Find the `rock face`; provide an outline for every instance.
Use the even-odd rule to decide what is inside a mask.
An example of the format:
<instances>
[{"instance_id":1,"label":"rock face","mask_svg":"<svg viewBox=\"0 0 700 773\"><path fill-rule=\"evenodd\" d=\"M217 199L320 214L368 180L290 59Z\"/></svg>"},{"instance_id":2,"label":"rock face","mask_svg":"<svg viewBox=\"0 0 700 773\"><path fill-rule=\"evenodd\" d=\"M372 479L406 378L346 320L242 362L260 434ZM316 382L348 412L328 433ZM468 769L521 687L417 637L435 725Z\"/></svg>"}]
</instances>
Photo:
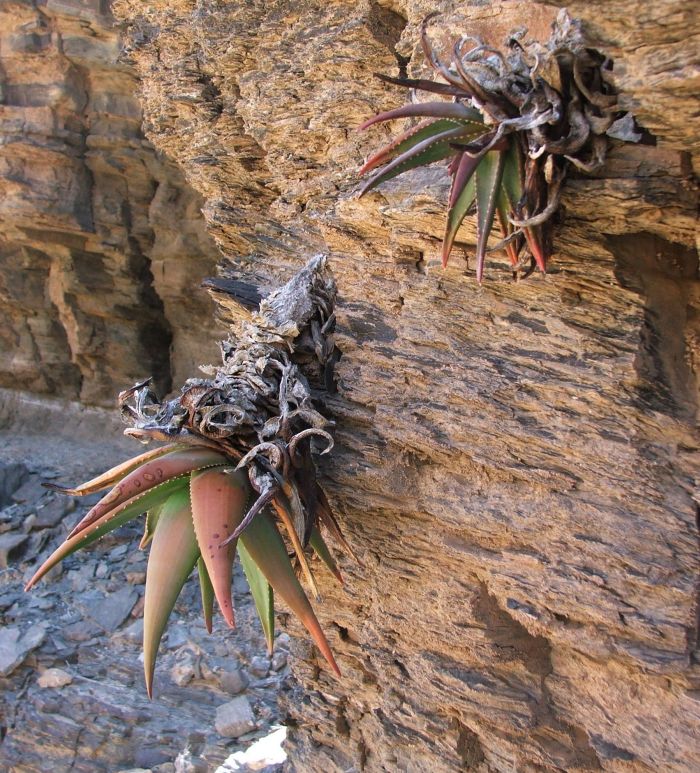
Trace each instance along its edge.
<instances>
[{"instance_id":1,"label":"rock face","mask_svg":"<svg viewBox=\"0 0 700 773\"><path fill-rule=\"evenodd\" d=\"M161 388L169 388L172 378L181 379L216 353L211 304L197 285L210 272L218 253L203 227L200 198L185 182L176 166L159 156L144 138L133 73L117 61L120 45L106 1L50 0L41 3L27 0L3 3L0 12L0 296L0 386L83 399L89 403L113 404L115 392L152 373Z\"/></svg>"},{"instance_id":2,"label":"rock face","mask_svg":"<svg viewBox=\"0 0 700 773\"><path fill-rule=\"evenodd\" d=\"M700 674L698 663L697 435L694 430L700 365L700 301L695 244L697 192L689 173L699 141L689 120L697 87L691 43L698 28L690 1L576 3L593 46L613 56L621 104L633 108L654 142L613 148L603 173L569 179L550 273L514 284L501 258L493 257L481 288L468 261L475 232L463 227L464 256L454 255L447 271L438 266L447 178L439 167L402 176L360 201L354 196L358 164L387 134L354 132L364 118L402 102L403 93L370 77L373 72L424 71L416 30L428 12L443 11L431 28L436 42L474 31L497 45L516 26L545 36L556 8L526 1L456 3L424 0L224 3L187 0L116 0L113 11L124 22L129 61L139 75L146 135L202 197L206 228L243 278L269 287L318 251L329 251L338 286L339 393L328 403L337 423L337 446L323 470L325 487L364 566L342 561L347 586L339 589L321 572L324 601L317 609L343 669L343 681L334 680L302 639L294 639L296 685L286 695L292 766L305 773L354 770L377 771L696 771L700 765ZM42 333L53 353L69 345L52 328ZM112 353L85 346L85 355L113 368ZM55 269L59 285L71 274Z\"/></svg>"}]
</instances>

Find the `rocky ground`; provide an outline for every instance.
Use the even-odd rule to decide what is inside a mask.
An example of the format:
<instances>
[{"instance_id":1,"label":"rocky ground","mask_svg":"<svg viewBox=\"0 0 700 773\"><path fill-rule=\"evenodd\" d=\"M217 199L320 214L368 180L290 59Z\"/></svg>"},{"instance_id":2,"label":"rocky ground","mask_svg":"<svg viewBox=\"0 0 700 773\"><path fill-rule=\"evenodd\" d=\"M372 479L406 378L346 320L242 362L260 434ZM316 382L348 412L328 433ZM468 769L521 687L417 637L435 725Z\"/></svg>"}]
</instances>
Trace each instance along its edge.
<instances>
[{"instance_id":1,"label":"rocky ground","mask_svg":"<svg viewBox=\"0 0 700 773\"><path fill-rule=\"evenodd\" d=\"M185 587L164 636L156 673L154 700L146 698L140 658L146 553L137 550L141 524L136 522L101 540L93 549L71 556L31 593L23 593L23 586L41 559L53 550L96 498L68 498L42 488L41 481L48 478L71 482L86 478L126 456L124 444L80 438L71 440L46 421L47 434L22 435L12 427L0 432L0 769L18 773L44 773L48 759L53 771L104 772L128 771L191 772L279 769L259 761L247 766L242 750L269 734L279 720L276 695L287 674L287 634L279 634L273 659L266 657L264 641L245 579L237 572L234 584L238 628L231 632L217 619L212 636L207 635L201 616L198 583L194 580ZM279 746L280 730L270 738Z\"/></svg>"}]
</instances>

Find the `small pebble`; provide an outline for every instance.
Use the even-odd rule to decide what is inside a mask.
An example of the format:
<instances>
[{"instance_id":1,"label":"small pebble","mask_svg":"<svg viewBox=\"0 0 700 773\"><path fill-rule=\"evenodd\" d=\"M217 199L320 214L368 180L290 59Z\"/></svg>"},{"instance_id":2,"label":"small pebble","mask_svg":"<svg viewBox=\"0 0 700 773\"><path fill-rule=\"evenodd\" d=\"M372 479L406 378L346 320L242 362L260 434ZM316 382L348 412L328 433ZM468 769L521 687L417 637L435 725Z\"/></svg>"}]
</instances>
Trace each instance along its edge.
<instances>
[{"instance_id":1,"label":"small pebble","mask_svg":"<svg viewBox=\"0 0 700 773\"><path fill-rule=\"evenodd\" d=\"M270 662L268 658L256 656L251 659L249 670L252 675L259 678L264 678L269 674Z\"/></svg>"},{"instance_id":2,"label":"small pebble","mask_svg":"<svg viewBox=\"0 0 700 773\"><path fill-rule=\"evenodd\" d=\"M133 585L140 585L145 583L146 577L146 573L142 571L136 572L126 572L126 578L127 582Z\"/></svg>"},{"instance_id":3,"label":"small pebble","mask_svg":"<svg viewBox=\"0 0 700 773\"><path fill-rule=\"evenodd\" d=\"M219 673L219 682L222 689L232 695L236 695L244 691L249 684L249 680L245 672L238 668L234 668L229 670L225 670Z\"/></svg>"},{"instance_id":4,"label":"small pebble","mask_svg":"<svg viewBox=\"0 0 700 773\"><path fill-rule=\"evenodd\" d=\"M273 654L271 661L271 666L272 670L276 672L282 670L287 664L287 653L283 651L278 651Z\"/></svg>"},{"instance_id":5,"label":"small pebble","mask_svg":"<svg viewBox=\"0 0 700 773\"><path fill-rule=\"evenodd\" d=\"M72 675L60 668L48 668L40 675L37 681L38 686L42 688L59 688L70 684L74 681Z\"/></svg>"},{"instance_id":6,"label":"small pebble","mask_svg":"<svg viewBox=\"0 0 700 773\"><path fill-rule=\"evenodd\" d=\"M101 561L98 565L95 571L95 577L99 579L104 579L110 576L110 570L109 566L105 561Z\"/></svg>"},{"instance_id":7,"label":"small pebble","mask_svg":"<svg viewBox=\"0 0 700 773\"><path fill-rule=\"evenodd\" d=\"M216 711L215 724L216 731L223 737L238 738L251 731L256 728L255 718L250 704L248 700L245 696L238 696L231 701L218 707Z\"/></svg>"}]
</instances>

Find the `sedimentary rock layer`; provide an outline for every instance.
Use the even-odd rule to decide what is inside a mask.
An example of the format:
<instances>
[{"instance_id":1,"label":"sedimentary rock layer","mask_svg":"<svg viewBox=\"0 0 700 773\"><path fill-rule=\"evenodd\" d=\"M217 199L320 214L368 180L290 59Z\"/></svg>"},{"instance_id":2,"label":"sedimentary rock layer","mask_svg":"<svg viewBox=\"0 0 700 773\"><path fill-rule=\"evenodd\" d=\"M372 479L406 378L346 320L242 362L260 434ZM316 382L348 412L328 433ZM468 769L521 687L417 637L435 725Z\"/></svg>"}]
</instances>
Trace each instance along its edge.
<instances>
[{"instance_id":1,"label":"sedimentary rock layer","mask_svg":"<svg viewBox=\"0 0 700 773\"><path fill-rule=\"evenodd\" d=\"M219 254L202 226L201 199L185 182L176 166L157 154L143 135L133 71L117 62L121 44L106 2L32 1L3 3L0 12L0 294L0 386L59 395L92 403L113 404L115 391L153 373L161 390L169 387L173 376L180 379L215 354L211 305L198 286Z\"/></svg>"}]
</instances>

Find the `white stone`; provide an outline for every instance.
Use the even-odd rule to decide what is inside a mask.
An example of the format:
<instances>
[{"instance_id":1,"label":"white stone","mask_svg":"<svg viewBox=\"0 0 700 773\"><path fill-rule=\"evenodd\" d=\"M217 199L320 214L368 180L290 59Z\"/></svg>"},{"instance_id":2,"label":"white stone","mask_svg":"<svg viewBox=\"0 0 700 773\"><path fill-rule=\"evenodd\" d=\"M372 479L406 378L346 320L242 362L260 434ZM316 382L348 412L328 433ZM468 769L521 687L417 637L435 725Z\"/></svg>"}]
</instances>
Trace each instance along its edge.
<instances>
[{"instance_id":1,"label":"white stone","mask_svg":"<svg viewBox=\"0 0 700 773\"><path fill-rule=\"evenodd\" d=\"M286 727L277 727L271 729L270 733L254 743L244 751L238 751L229 756L221 766L214 773L250 773L263 770L269 766L283 764L287 757L282 745L286 738Z\"/></svg>"}]
</instances>

